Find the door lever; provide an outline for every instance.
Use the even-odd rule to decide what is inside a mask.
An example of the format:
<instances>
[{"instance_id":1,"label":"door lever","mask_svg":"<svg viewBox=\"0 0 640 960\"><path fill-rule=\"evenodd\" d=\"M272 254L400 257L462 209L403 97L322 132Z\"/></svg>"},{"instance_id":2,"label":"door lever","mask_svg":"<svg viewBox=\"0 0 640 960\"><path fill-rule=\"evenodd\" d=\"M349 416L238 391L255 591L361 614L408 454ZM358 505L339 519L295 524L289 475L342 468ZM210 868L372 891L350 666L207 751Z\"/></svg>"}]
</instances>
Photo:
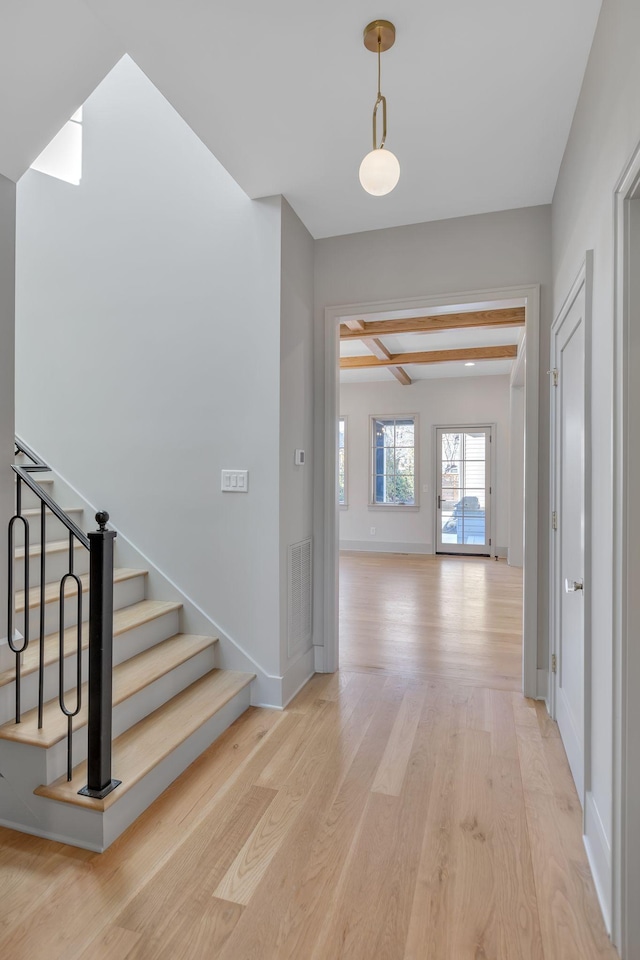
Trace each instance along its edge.
<instances>
[{"instance_id":1,"label":"door lever","mask_svg":"<svg viewBox=\"0 0 640 960\"><path fill-rule=\"evenodd\" d=\"M573 581L565 578L565 591L567 594L585 590L582 580Z\"/></svg>"}]
</instances>

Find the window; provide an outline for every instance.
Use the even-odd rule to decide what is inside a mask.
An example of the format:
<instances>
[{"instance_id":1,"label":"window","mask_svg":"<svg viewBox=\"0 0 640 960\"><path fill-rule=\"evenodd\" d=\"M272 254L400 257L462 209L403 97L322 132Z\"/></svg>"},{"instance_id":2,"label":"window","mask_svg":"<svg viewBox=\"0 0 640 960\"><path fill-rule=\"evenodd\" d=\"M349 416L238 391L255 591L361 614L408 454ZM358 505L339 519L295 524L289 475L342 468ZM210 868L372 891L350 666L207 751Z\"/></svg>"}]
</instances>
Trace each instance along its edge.
<instances>
[{"instance_id":1,"label":"window","mask_svg":"<svg viewBox=\"0 0 640 960\"><path fill-rule=\"evenodd\" d=\"M75 185L80 183L82 172L82 108L79 108L32 164L30 168Z\"/></svg>"},{"instance_id":2,"label":"window","mask_svg":"<svg viewBox=\"0 0 640 960\"><path fill-rule=\"evenodd\" d=\"M397 417L371 417L371 463L372 467L371 480L371 505L381 505L415 506L416 502L416 471L415 467L416 433L416 415Z\"/></svg>"},{"instance_id":3,"label":"window","mask_svg":"<svg viewBox=\"0 0 640 960\"><path fill-rule=\"evenodd\" d=\"M346 435L347 431L346 424L346 418L340 417L338 423L338 502L342 507L347 505L346 466Z\"/></svg>"}]
</instances>

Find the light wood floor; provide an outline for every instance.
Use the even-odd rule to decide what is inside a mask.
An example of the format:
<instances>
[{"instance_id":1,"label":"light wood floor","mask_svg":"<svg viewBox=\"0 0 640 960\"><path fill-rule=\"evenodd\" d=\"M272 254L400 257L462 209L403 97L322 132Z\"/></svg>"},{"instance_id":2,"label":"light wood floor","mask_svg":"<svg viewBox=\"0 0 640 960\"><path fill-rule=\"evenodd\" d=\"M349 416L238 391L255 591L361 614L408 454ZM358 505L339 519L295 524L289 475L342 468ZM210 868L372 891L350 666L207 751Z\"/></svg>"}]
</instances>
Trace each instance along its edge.
<instances>
[{"instance_id":1,"label":"light wood floor","mask_svg":"<svg viewBox=\"0 0 640 960\"><path fill-rule=\"evenodd\" d=\"M522 656L522 570L484 558L361 553L343 552L340 561L340 660L342 667L411 676L415 678L452 680L509 690L521 690Z\"/></svg>"},{"instance_id":2,"label":"light wood floor","mask_svg":"<svg viewBox=\"0 0 640 960\"><path fill-rule=\"evenodd\" d=\"M203 756L102 856L0 829L0 956L5 960L286 960L586 960L615 957L604 930L580 836L580 810L560 739L543 708L509 688L502 647L515 644L512 570L490 561L432 561L431 598L449 637L457 639L456 658L447 658L431 618L421 642L435 643L438 659L420 651L420 622L411 620L409 595L418 596L414 557L406 561L406 576L395 558L391 559L409 630L397 672L377 631L375 664L363 655L367 629L360 623L356 641L344 640L349 666L333 676L315 676L285 712L251 709ZM355 610L378 609L392 626L394 619L370 566L347 559L343 597L351 590ZM447 596L445 584L457 580L474 585L468 605ZM469 658L481 652L482 673L474 680L463 649L469 635ZM492 655L499 679L492 683ZM403 646L399 629L391 642Z\"/></svg>"}]
</instances>

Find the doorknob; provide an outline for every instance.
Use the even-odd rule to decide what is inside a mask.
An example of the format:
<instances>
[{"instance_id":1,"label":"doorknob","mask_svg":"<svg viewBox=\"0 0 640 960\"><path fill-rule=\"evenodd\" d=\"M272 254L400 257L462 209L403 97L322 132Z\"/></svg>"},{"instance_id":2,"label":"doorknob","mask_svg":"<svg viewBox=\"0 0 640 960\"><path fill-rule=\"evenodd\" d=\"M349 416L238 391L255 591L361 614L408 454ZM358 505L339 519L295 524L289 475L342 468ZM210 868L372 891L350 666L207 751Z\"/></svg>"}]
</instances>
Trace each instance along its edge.
<instances>
[{"instance_id":1,"label":"doorknob","mask_svg":"<svg viewBox=\"0 0 640 960\"><path fill-rule=\"evenodd\" d=\"M584 585L582 580L573 581L565 578L565 593L572 593L584 590Z\"/></svg>"}]
</instances>

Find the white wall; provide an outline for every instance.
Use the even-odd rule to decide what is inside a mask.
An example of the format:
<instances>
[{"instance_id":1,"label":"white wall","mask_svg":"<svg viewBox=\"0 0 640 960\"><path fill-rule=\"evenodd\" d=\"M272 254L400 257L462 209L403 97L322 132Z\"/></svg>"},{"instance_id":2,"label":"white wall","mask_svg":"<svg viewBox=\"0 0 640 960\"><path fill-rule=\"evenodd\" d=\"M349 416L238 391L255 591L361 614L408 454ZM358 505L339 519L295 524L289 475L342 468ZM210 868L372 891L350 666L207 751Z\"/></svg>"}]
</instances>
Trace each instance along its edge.
<instances>
[{"instance_id":1,"label":"white wall","mask_svg":"<svg viewBox=\"0 0 640 960\"><path fill-rule=\"evenodd\" d=\"M316 468L314 472L316 593L316 637L323 636L321 568L325 556L321 535L329 519L324 516L324 478L321 461L325 443L324 422L324 310L326 306L444 295L536 283L541 284L541 315L540 348L542 358L548 356L551 309L551 276L550 207L542 206L337 237L316 241L315 287L316 318L315 369L315 434ZM539 530L539 608L544 611L548 608L548 542L549 396L547 363L540 365ZM543 615L539 619L538 666L545 668L548 660L548 628Z\"/></svg>"},{"instance_id":2,"label":"white wall","mask_svg":"<svg viewBox=\"0 0 640 960\"><path fill-rule=\"evenodd\" d=\"M14 309L15 283L15 223L16 189L14 183L0 175L0 584L3 591L7 586L7 553L6 542L8 521L13 514L14 498L14 474L9 465L14 461ZM0 607L0 639L6 638L6 600Z\"/></svg>"},{"instance_id":3,"label":"white wall","mask_svg":"<svg viewBox=\"0 0 640 960\"><path fill-rule=\"evenodd\" d=\"M280 560L281 582L281 624L280 671L284 675L291 671L295 679L284 693L293 693L300 682L313 671L312 657L304 658L312 649L312 640L289 650L287 604L287 562L288 546L312 536L313 532L313 272L314 244L311 236L287 202L282 200L282 266L280 355L281 369L280 396ZM304 466L294 465L294 453L297 448L305 450L306 461Z\"/></svg>"},{"instance_id":4,"label":"white wall","mask_svg":"<svg viewBox=\"0 0 640 960\"><path fill-rule=\"evenodd\" d=\"M524 478L525 402L525 387L511 385L510 392L509 432L511 443L509 465L508 532L508 561L511 566L522 567L524 556Z\"/></svg>"},{"instance_id":5,"label":"white wall","mask_svg":"<svg viewBox=\"0 0 640 960\"><path fill-rule=\"evenodd\" d=\"M611 907L611 851L613 828L611 746L612 742L612 535L613 515L612 454L614 255L613 194L616 183L640 139L640 4L635 0L604 0L597 30L553 201L553 254L554 314L558 312L589 249L594 250L593 311L593 378L591 401L593 458L592 489L593 514L591 518L593 559L591 572L592 658L591 666L594 679L591 703L593 741L587 769L591 768L591 782L587 800L586 827L598 881L607 906ZM640 926L636 926L634 945L629 947L628 958L640 956Z\"/></svg>"},{"instance_id":6,"label":"white wall","mask_svg":"<svg viewBox=\"0 0 640 960\"><path fill-rule=\"evenodd\" d=\"M125 58L89 99L84 110L84 173L77 188L30 171L18 185L16 395L17 431L92 502L109 510L114 524L269 673L278 676L280 664L279 485L281 199L252 202L139 70ZM249 494L233 495L219 492L222 467L249 469Z\"/></svg>"},{"instance_id":7,"label":"white wall","mask_svg":"<svg viewBox=\"0 0 640 960\"><path fill-rule=\"evenodd\" d=\"M496 481L493 491L492 505L496 515L496 539L494 544L500 555L505 555L508 536L509 459L509 376L417 380L408 387L394 381L340 385L340 414L348 419L347 453L348 487L348 506L340 511L340 542L343 549L366 550L406 550L419 553L435 553L434 509L436 473L434 439L434 426L474 424L483 425L497 424L492 446ZM418 507L404 508L369 506L370 480L370 415L417 414L419 419L418 440ZM370 534L371 527L375 527L375 535Z\"/></svg>"}]
</instances>

